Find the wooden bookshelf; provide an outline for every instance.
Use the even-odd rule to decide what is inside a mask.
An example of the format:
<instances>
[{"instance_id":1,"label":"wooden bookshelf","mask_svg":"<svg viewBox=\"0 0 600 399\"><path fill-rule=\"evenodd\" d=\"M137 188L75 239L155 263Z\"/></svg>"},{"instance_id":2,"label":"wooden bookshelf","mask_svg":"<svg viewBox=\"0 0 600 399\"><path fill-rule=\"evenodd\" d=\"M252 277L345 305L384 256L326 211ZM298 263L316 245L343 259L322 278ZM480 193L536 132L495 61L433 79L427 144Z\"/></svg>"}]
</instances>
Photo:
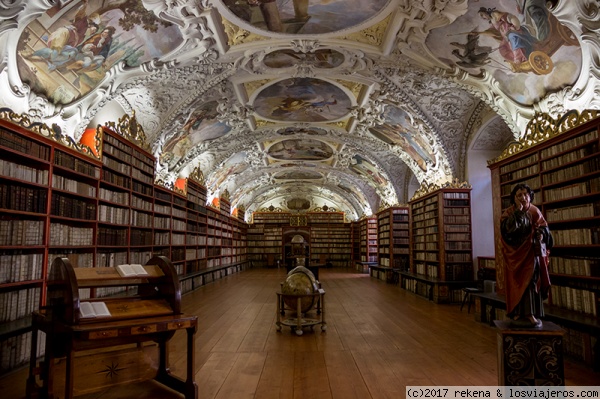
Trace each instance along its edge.
<instances>
[{"instance_id":1,"label":"wooden bookshelf","mask_svg":"<svg viewBox=\"0 0 600 399\"><path fill-rule=\"evenodd\" d=\"M489 162L492 180L494 219L495 226L497 289L500 294L505 293L504 272L506 265L500 246L500 219L502 210L509 206L512 187L518 183L526 183L534 190L535 196L533 203L540 208L547 220L554 239L549 268L552 286L546 312L585 316L598 323L599 317L600 279L600 122L595 111L580 113L570 112L557 121L540 114L529 123L524 140L510 147L498 158ZM568 329L566 344L567 352L589 362L590 355L583 356L579 349L573 350L568 348L590 347L592 341L598 341L598 335L591 335L586 331L580 331L566 318L558 323ZM597 344L594 355L596 365L600 364ZM576 339L578 343L571 342L569 337Z\"/></svg>"},{"instance_id":2,"label":"wooden bookshelf","mask_svg":"<svg viewBox=\"0 0 600 399\"><path fill-rule=\"evenodd\" d=\"M307 212L307 218L311 233L310 240L310 264L324 264L336 267L348 267L351 257L351 247L350 224L344 222L344 212Z\"/></svg>"},{"instance_id":3,"label":"wooden bookshelf","mask_svg":"<svg viewBox=\"0 0 600 399\"><path fill-rule=\"evenodd\" d=\"M390 207L377 213L378 225L378 264L383 267L388 267L406 272L409 268L409 249L410 245L409 230L409 210L407 206L404 207Z\"/></svg>"},{"instance_id":4,"label":"wooden bookshelf","mask_svg":"<svg viewBox=\"0 0 600 399\"><path fill-rule=\"evenodd\" d=\"M0 123L0 317L3 327L0 331L0 375L24 363L33 338L31 334L31 312L46 304L46 295L48 268L54 258L67 258L75 268L111 267L128 263L144 264L156 254L170 259L186 292L206 283L244 269L247 265L247 225L221 210L206 208L206 190L200 183L188 180L185 194L154 184L154 157L124 137L108 128L102 128L98 159L2 119ZM122 292L122 287L87 287L80 290L80 299L107 297ZM45 349L40 344L39 356Z\"/></svg>"},{"instance_id":5,"label":"wooden bookshelf","mask_svg":"<svg viewBox=\"0 0 600 399\"><path fill-rule=\"evenodd\" d=\"M285 258L284 248L282 239L284 226L290 226L290 220L291 214L288 212L253 212L253 222L248 228L247 235L248 253L248 257L253 267L276 267L278 259L282 265Z\"/></svg>"},{"instance_id":6,"label":"wooden bookshelf","mask_svg":"<svg viewBox=\"0 0 600 399\"><path fill-rule=\"evenodd\" d=\"M360 221L360 257L362 262L377 262L378 258L377 253L377 219L375 215L364 219Z\"/></svg>"},{"instance_id":7,"label":"wooden bookshelf","mask_svg":"<svg viewBox=\"0 0 600 399\"><path fill-rule=\"evenodd\" d=\"M352 243L352 262L361 262L360 251L360 243L361 245L360 236L360 223L356 221L351 223L352 235L351 239Z\"/></svg>"},{"instance_id":8,"label":"wooden bookshelf","mask_svg":"<svg viewBox=\"0 0 600 399\"><path fill-rule=\"evenodd\" d=\"M457 302L462 299L462 288L472 283L473 277L471 223L470 189L464 188L448 188L438 189L414 199L409 203L411 227L410 262L410 271L401 273L402 287L418 294L425 296L436 303Z\"/></svg>"}]
</instances>

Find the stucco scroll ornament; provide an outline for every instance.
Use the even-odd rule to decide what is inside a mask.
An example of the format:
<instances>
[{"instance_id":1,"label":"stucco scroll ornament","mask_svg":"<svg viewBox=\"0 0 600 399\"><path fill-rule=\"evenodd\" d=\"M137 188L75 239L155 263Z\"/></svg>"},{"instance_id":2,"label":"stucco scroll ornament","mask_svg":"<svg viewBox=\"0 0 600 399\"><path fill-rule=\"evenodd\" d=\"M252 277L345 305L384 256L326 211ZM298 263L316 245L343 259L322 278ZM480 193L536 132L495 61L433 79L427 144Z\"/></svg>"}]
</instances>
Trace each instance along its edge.
<instances>
[{"instance_id":1,"label":"stucco scroll ornament","mask_svg":"<svg viewBox=\"0 0 600 399\"><path fill-rule=\"evenodd\" d=\"M309 53L314 52L320 48L321 48L320 42L316 40L295 39L290 42L292 50L299 52L305 53Z\"/></svg>"},{"instance_id":2,"label":"stucco scroll ornament","mask_svg":"<svg viewBox=\"0 0 600 399\"><path fill-rule=\"evenodd\" d=\"M349 151L345 151L343 150L335 154L336 164L335 162L336 167L341 167L346 168L350 166L352 161L353 153Z\"/></svg>"},{"instance_id":3,"label":"stucco scroll ornament","mask_svg":"<svg viewBox=\"0 0 600 399\"><path fill-rule=\"evenodd\" d=\"M234 103L228 98L223 98L218 101L217 111L219 115L217 117L218 120L226 124L234 129L245 129L249 128L248 121L249 114L252 112L252 108L249 106L242 105L238 103Z\"/></svg>"},{"instance_id":4,"label":"stucco scroll ornament","mask_svg":"<svg viewBox=\"0 0 600 399\"><path fill-rule=\"evenodd\" d=\"M247 163L253 168L264 166L264 153L260 151L254 150L250 151L247 151L246 160Z\"/></svg>"},{"instance_id":5,"label":"stucco scroll ornament","mask_svg":"<svg viewBox=\"0 0 600 399\"><path fill-rule=\"evenodd\" d=\"M373 127L385 123L385 119L383 115L386 107L385 101L386 95L383 91L378 96L376 93L373 97L377 100L372 100L363 106L356 106L351 109L350 114L357 122L361 126L365 128Z\"/></svg>"}]
</instances>

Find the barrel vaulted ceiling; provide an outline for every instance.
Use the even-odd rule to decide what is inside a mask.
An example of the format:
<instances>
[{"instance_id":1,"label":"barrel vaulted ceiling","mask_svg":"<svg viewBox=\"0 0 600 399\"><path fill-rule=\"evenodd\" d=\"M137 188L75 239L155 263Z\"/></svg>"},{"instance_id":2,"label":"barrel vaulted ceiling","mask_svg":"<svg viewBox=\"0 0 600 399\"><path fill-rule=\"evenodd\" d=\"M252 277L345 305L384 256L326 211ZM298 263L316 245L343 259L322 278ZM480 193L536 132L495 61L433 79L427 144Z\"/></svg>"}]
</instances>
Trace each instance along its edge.
<instances>
[{"instance_id":1,"label":"barrel vaulted ceiling","mask_svg":"<svg viewBox=\"0 0 600 399\"><path fill-rule=\"evenodd\" d=\"M211 198L229 193L233 208L244 208L247 213L269 207L282 210L333 209L345 211L351 220L375 212L381 207L407 202L411 193L420 186L467 180L466 167L469 150L501 150L509 140L518 139L535 111L558 115L570 109L599 108L600 12L597 0L413 0L15 0L0 2L0 83L2 90L0 105L35 121L57 126L65 134L78 141L86 129L133 114L144 131L144 146L157 157L157 180L167 185L193 174L203 178Z\"/></svg>"}]
</instances>

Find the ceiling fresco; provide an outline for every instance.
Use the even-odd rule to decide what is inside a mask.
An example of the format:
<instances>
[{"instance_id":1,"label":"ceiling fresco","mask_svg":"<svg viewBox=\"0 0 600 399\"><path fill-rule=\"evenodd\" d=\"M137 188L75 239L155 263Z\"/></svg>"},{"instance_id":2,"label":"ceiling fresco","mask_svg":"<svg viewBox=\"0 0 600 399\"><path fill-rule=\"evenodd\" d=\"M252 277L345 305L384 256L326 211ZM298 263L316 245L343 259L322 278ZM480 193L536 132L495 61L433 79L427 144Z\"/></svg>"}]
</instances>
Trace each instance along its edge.
<instances>
[{"instance_id":1,"label":"ceiling fresco","mask_svg":"<svg viewBox=\"0 0 600 399\"><path fill-rule=\"evenodd\" d=\"M257 114L266 119L285 122L324 122L339 119L348 114L352 105L352 101L340 87L324 80L312 78L294 78L283 80L269 86L260 91L254 100L253 105Z\"/></svg>"},{"instance_id":2,"label":"ceiling fresco","mask_svg":"<svg viewBox=\"0 0 600 399\"><path fill-rule=\"evenodd\" d=\"M328 33L346 29L362 23L375 15L383 9L389 0L274 0L247 0L243 1L235 0L222 0L226 7L239 18L257 28L271 32L278 33L309 35Z\"/></svg>"},{"instance_id":3,"label":"ceiling fresco","mask_svg":"<svg viewBox=\"0 0 600 399\"><path fill-rule=\"evenodd\" d=\"M45 95L56 103L67 104L85 95L95 88L112 66L122 61L129 67L138 66L154 58L160 58L182 44L183 40L179 29L170 23L156 17L137 2L122 3L88 0L75 7L71 7L47 13L46 18L38 18L26 27L20 37L17 51L19 72L23 80L37 92Z\"/></svg>"},{"instance_id":4,"label":"ceiling fresco","mask_svg":"<svg viewBox=\"0 0 600 399\"><path fill-rule=\"evenodd\" d=\"M471 73L477 74L482 70L486 70L493 74L503 92L513 100L526 105L530 105L538 101L551 90L556 90L575 83L580 73L582 58L579 43L574 34L561 24L547 9L544 0L517 1L513 0L481 0L449 26L433 30L426 41L426 45L442 60L450 66L455 65Z\"/></svg>"},{"instance_id":5,"label":"ceiling fresco","mask_svg":"<svg viewBox=\"0 0 600 399\"><path fill-rule=\"evenodd\" d=\"M539 111L555 116L572 109L600 108L598 15L600 6L596 0L369 0L61 0L14 0L0 12L0 65L1 105L38 122L55 126L77 142L85 130L132 115L143 129L143 146L157 158L156 181L168 187L194 173L202 177L209 193L208 201L229 192L232 208L245 208L248 221L253 211L268 208L301 211L329 208L345 212L349 221L372 213L383 207L408 202L419 186L468 180L467 164L473 151L502 151L507 142L521 137L529 120Z\"/></svg>"}]
</instances>

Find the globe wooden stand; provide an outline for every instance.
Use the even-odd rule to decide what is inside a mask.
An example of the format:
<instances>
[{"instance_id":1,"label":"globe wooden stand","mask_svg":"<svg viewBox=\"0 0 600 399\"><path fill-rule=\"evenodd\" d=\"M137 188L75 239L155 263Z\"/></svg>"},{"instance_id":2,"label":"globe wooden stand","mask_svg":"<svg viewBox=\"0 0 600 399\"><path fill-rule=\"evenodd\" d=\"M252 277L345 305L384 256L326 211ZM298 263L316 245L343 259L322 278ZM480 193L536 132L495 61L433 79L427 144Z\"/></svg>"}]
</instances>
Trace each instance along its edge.
<instances>
[{"instance_id":1,"label":"globe wooden stand","mask_svg":"<svg viewBox=\"0 0 600 399\"><path fill-rule=\"evenodd\" d=\"M321 330L326 331L324 295L325 291L319 288L317 292L308 294L284 294L277 291L277 319L276 324L278 332L282 330L282 326L288 326L300 337L303 333L303 327L310 327L313 331L315 325L321 325ZM316 315L309 317L310 310L304 314L301 312L302 306L302 299L309 297L316 297ZM297 305L296 310L285 306L285 299L291 299L296 301ZM286 317L286 310L295 311L295 317Z\"/></svg>"},{"instance_id":2,"label":"globe wooden stand","mask_svg":"<svg viewBox=\"0 0 600 399\"><path fill-rule=\"evenodd\" d=\"M541 328L516 328L510 325L510 321L503 321L495 320L494 323L499 330L497 335L498 351L498 370L499 378L498 385L505 386L565 386L563 355L563 338L565 331L552 322L544 321Z\"/></svg>"}]
</instances>

